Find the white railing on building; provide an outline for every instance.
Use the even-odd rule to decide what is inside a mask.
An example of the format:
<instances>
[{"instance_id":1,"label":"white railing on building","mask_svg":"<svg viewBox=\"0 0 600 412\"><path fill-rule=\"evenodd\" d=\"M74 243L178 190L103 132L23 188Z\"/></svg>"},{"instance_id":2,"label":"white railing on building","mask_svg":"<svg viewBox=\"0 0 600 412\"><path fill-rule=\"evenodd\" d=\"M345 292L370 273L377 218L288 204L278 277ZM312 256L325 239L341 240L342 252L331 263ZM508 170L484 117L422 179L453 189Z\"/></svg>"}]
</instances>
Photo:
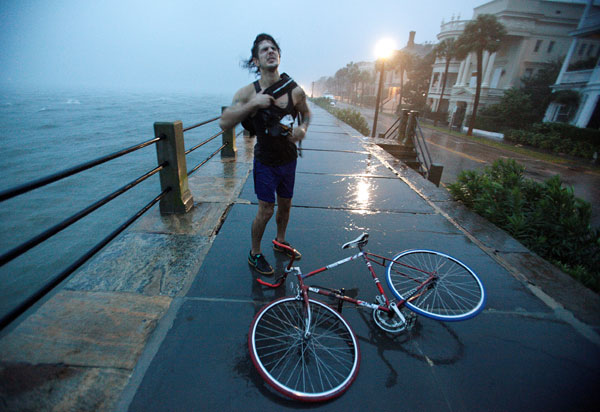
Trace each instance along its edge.
<instances>
[{"instance_id":1,"label":"white railing on building","mask_svg":"<svg viewBox=\"0 0 600 412\"><path fill-rule=\"evenodd\" d=\"M594 69L588 69L590 70L568 71L563 73L561 80L561 84L572 83L586 83L590 80L593 70Z\"/></svg>"}]
</instances>

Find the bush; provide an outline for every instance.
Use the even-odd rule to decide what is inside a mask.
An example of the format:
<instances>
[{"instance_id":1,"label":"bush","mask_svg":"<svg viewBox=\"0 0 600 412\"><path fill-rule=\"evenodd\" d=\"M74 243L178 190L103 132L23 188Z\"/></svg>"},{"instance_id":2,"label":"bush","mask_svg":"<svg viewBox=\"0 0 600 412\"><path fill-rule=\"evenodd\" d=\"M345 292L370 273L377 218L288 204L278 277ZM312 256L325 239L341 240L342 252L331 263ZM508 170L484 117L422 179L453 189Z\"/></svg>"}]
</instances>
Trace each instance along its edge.
<instances>
[{"instance_id":1,"label":"bush","mask_svg":"<svg viewBox=\"0 0 600 412\"><path fill-rule=\"evenodd\" d=\"M331 106L329 98L314 98L310 100L332 114L337 118L346 123L367 137L370 133L370 130L365 119L358 111L351 109L340 109Z\"/></svg>"},{"instance_id":2,"label":"bush","mask_svg":"<svg viewBox=\"0 0 600 412\"><path fill-rule=\"evenodd\" d=\"M534 120L532 103L530 97L524 90L513 88L506 91L499 103L483 108L477 116L475 123L475 128L491 131L500 132L509 129L526 129Z\"/></svg>"},{"instance_id":3,"label":"bush","mask_svg":"<svg viewBox=\"0 0 600 412\"><path fill-rule=\"evenodd\" d=\"M546 259L557 264L565 271L596 292L600 292L600 230L592 228L590 224L591 212L591 204L574 196L572 187L563 187L560 177L556 175L542 184L523 177L524 168L511 159L506 161L499 160L482 172L462 171L456 182L449 185L450 192L455 199L461 201L468 207L509 233L527 247Z\"/></svg>"},{"instance_id":4,"label":"bush","mask_svg":"<svg viewBox=\"0 0 600 412\"><path fill-rule=\"evenodd\" d=\"M365 119L358 111L351 109L339 109L335 108L331 111L337 118L348 124L362 134L366 136L370 135L370 130Z\"/></svg>"},{"instance_id":5,"label":"bush","mask_svg":"<svg viewBox=\"0 0 600 412\"><path fill-rule=\"evenodd\" d=\"M425 111L422 116L428 119L433 120L439 123L446 124L448 124L448 113L446 112L437 112Z\"/></svg>"},{"instance_id":6,"label":"bush","mask_svg":"<svg viewBox=\"0 0 600 412\"><path fill-rule=\"evenodd\" d=\"M550 150L556 153L563 153L588 159L592 159L595 152L600 152L600 130L581 128L565 123L536 123L528 130L509 130L505 132L505 139L512 142Z\"/></svg>"}]
</instances>

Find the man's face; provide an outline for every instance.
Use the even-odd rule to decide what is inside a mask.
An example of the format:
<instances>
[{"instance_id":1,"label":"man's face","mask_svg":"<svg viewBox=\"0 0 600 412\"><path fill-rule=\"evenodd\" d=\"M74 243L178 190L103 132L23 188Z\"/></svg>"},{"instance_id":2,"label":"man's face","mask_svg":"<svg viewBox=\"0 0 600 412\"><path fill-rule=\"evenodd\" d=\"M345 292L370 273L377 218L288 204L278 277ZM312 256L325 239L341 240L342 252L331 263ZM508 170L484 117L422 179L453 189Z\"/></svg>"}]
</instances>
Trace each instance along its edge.
<instances>
[{"instance_id":1,"label":"man's face","mask_svg":"<svg viewBox=\"0 0 600 412\"><path fill-rule=\"evenodd\" d=\"M254 58L254 62L259 69L271 70L275 70L278 66L280 61L279 53L276 47L270 40L264 40L259 43L258 48L258 58Z\"/></svg>"}]
</instances>

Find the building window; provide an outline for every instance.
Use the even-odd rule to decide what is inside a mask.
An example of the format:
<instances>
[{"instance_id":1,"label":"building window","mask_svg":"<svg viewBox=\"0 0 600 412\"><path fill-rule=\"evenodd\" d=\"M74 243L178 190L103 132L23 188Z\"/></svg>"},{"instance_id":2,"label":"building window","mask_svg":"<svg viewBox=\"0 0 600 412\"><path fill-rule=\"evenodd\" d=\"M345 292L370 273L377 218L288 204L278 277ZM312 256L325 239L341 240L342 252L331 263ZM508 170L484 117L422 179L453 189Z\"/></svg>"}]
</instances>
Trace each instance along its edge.
<instances>
[{"instance_id":1,"label":"building window","mask_svg":"<svg viewBox=\"0 0 600 412\"><path fill-rule=\"evenodd\" d=\"M432 83L432 89L436 89L439 88L439 83L438 85L439 77L439 73L435 72L434 75Z\"/></svg>"},{"instance_id":2,"label":"building window","mask_svg":"<svg viewBox=\"0 0 600 412\"><path fill-rule=\"evenodd\" d=\"M590 44L588 48L587 56L589 57L592 56L593 51L595 46L592 44Z\"/></svg>"},{"instance_id":3,"label":"building window","mask_svg":"<svg viewBox=\"0 0 600 412\"><path fill-rule=\"evenodd\" d=\"M534 52L538 52L540 47L541 47L542 42L544 41L541 40L537 40L535 45Z\"/></svg>"},{"instance_id":4,"label":"building window","mask_svg":"<svg viewBox=\"0 0 600 412\"><path fill-rule=\"evenodd\" d=\"M556 115L555 121L557 122L561 122L565 123L570 121L575 113L577 108L578 107L572 104L560 104Z\"/></svg>"},{"instance_id":5,"label":"building window","mask_svg":"<svg viewBox=\"0 0 600 412\"><path fill-rule=\"evenodd\" d=\"M548 46L547 53L551 53L555 44L555 41L550 41L549 45Z\"/></svg>"},{"instance_id":6,"label":"building window","mask_svg":"<svg viewBox=\"0 0 600 412\"><path fill-rule=\"evenodd\" d=\"M580 48L579 49L579 56L582 56L584 54L587 44L581 44Z\"/></svg>"},{"instance_id":7,"label":"building window","mask_svg":"<svg viewBox=\"0 0 600 412\"><path fill-rule=\"evenodd\" d=\"M529 79L530 78L533 76L533 68L526 68L525 70L524 77Z\"/></svg>"}]
</instances>

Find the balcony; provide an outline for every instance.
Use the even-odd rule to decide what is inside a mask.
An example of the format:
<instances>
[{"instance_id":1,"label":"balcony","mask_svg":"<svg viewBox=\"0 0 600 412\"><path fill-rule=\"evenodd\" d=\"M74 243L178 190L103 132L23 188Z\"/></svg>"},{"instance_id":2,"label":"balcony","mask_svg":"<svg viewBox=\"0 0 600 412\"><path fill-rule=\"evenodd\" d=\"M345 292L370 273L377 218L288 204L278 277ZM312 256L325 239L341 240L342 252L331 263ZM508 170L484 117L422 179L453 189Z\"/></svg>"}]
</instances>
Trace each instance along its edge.
<instances>
[{"instance_id":1,"label":"balcony","mask_svg":"<svg viewBox=\"0 0 600 412\"><path fill-rule=\"evenodd\" d=\"M441 40L449 36L459 35L463 31L466 24L469 20L451 20L451 21L440 24L440 31L437 36L439 40Z\"/></svg>"},{"instance_id":2,"label":"balcony","mask_svg":"<svg viewBox=\"0 0 600 412\"><path fill-rule=\"evenodd\" d=\"M588 70L570 71L564 72L560 80L560 84L584 84L588 83L594 71L592 68Z\"/></svg>"}]
</instances>

